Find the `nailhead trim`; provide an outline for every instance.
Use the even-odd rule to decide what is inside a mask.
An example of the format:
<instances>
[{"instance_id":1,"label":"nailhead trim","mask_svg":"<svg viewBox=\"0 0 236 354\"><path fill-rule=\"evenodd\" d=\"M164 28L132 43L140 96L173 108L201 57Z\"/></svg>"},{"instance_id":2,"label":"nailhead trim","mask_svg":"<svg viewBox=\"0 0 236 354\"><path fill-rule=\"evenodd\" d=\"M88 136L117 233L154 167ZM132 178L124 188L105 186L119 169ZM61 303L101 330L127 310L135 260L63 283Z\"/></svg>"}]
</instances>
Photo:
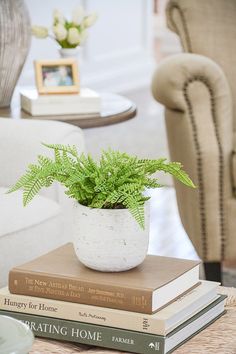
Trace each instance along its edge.
<instances>
[{"instance_id":1,"label":"nailhead trim","mask_svg":"<svg viewBox=\"0 0 236 354\"><path fill-rule=\"evenodd\" d=\"M234 167L234 161L236 153L236 151L233 150L231 153L230 158L230 177L232 189L232 193L234 198L236 198L236 188L235 184Z\"/></svg>"},{"instance_id":2,"label":"nailhead trim","mask_svg":"<svg viewBox=\"0 0 236 354\"><path fill-rule=\"evenodd\" d=\"M199 141L197 128L195 118L193 112L193 108L190 100L188 96L188 88L189 84L197 81L203 83L207 88L210 94L211 102L211 112L214 128L215 135L217 143L219 156L218 159L219 171L218 169L219 177L219 206L220 226L221 248L221 258L223 261L225 254L225 243L226 245L224 218L224 162L222 145L221 144L219 131L216 116L214 97L214 92L211 86L206 78L201 76L195 76L184 83L183 92L186 103L188 108L190 120L192 128L194 141L197 157L197 172L199 189L199 201L200 205L199 207L201 223L201 231L202 243L203 259L207 261L208 251L208 244L206 227L207 221L206 215L205 200L205 190L203 178L203 167L201 147Z\"/></svg>"},{"instance_id":3,"label":"nailhead trim","mask_svg":"<svg viewBox=\"0 0 236 354\"><path fill-rule=\"evenodd\" d=\"M188 28L187 22L185 18L184 13L180 7L177 2L171 1L167 4L166 12L169 16L169 19L177 35L178 34L179 35L182 45L183 49L184 48L182 38L180 34L177 26L173 18L173 11L174 9L178 11L182 21L184 32L184 36L187 46L187 52L191 53L193 52L192 47L191 41Z\"/></svg>"}]
</instances>

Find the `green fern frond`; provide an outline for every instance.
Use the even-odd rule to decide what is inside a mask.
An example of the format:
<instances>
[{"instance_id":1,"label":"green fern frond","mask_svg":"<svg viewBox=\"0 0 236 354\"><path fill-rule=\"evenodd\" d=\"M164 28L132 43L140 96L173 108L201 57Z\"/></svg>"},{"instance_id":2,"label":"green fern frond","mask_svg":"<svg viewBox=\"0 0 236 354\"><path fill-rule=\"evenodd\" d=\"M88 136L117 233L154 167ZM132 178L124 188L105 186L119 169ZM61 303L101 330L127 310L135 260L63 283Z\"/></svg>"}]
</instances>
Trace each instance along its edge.
<instances>
[{"instance_id":1,"label":"green fern frond","mask_svg":"<svg viewBox=\"0 0 236 354\"><path fill-rule=\"evenodd\" d=\"M94 208L99 208L99 209L103 207L105 203L106 197L102 194L98 194L94 196L88 206Z\"/></svg>"},{"instance_id":2,"label":"green fern frond","mask_svg":"<svg viewBox=\"0 0 236 354\"><path fill-rule=\"evenodd\" d=\"M143 230L145 227L144 208L144 203L138 199L137 195L129 195L125 200L125 205Z\"/></svg>"},{"instance_id":3,"label":"green fern frond","mask_svg":"<svg viewBox=\"0 0 236 354\"><path fill-rule=\"evenodd\" d=\"M61 152L65 152L70 154L76 158L77 160L79 156L78 155L77 149L75 145L68 145L56 144L52 144L42 143L44 146L54 150L55 151Z\"/></svg>"},{"instance_id":4,"label":"green fern frond","mask_svg":"<svg viewBox=\"0 0 236 354\"><path fill-rule=\"evenodd\" d=\"M48 157L47 157L40 155L38 157L38 163L43 167L49 166L49 165L54 161ZM32 166L34 166L33 164Z\"/></svg>"},{"instance_id":5,"label":"green fern frond","mask_svg":"<svg viewBox=\"0 0 236 354\"><path fill-rule=\"evenodd\" d=\"M166 159L167 158L161 158L157 160L143 159L138 160L138 165L143 169L145 174L150 174L150 175L158 171L160 167L161 166L165 163Z\"/></svg>"},{"instance_id":6,"label":"green fern frond","mask_svg":"<svg viewBox=\"0 0 236 354\"><path fill-rule=\"evenodd\" d=\"M178 180L187 186L194 188L197 188L189 177L187 173L182 169L182 165L179 163L175 162L171 162L169 163L164 163L160 165L158 170L170 174Z\"/></svg>"},{"instance_id":7,"label":"green fern frond","mask_svg":"<svg viewBox=\"0 0 236 354\"><path fill-rule=\"evenodd\" d=\"M41 189L44 185L41 180L36 177L28 182L24 187L23 196L23 205L26 206L34 197Z\"/></svg>"},{"instance_id":8,"label":"green fern frond","mask_svg":"<svg viewBox=\"0 0 236 354\"><path fill-rule=\"evenodd\" d=\"M141 192L143 192L145 189L145 185L141 182L143 181L137 181L133 183L126 183L118 187L118 191L120 192L133 193L137 191L137 190Z\"/></svg>"},{"instance_id":9,"label":"green fern frond","mask_svg":"<svg viewBox=\"0 0 236 354\"><path fill-rule=\"evenodd\" d=\"M54 149L54 154L55 162L60 163L61 163L62 160L61 157L60 151L56 149Z\"/></svg>"},{"instance_id":10,"label":"green fern frond","mask_svg":"<svg viewBox=\"0 0 236 354\"><path fill-rule=\"evenodd\" d=\"M121 204L125 205L125 203L124 202L127 197L126 193L125 193L121 191L116 191L116 190L114 191L108 195L105 201L105 204L108 205L114 205Z\"/></svg>"},{"instance_id":11,"label":"green fern frond","mask_svg":"<svg viewBox=\"0 0 236 354\"><path fill-rule=\"evenodd\" d=\"M153 178L149 178L147 176L144 180L145 187L148 188L152 189L157 188L161 188L165 186L165 185L159 183L157 179Z\"/></svg>"},{"instance_id":12,"label":"green fern frond","mask_svg":"<svg viewBox=\"0 0 236 354\"><path fill-rule=\"evenodd\" d=\"M14 185L6 192L7 194L10 193L14 192L24 187L28 182L31 177L31 173L30 171L28 172L24 175L21 177L20 178L15 184L16 185Z\"/></svg>"},{"instance_id":13,"label":"green fern frond","mask_svg":"<svg viewBox=\"0 0 236 354\"><path fill-rule=\"evenodd\" d=\"M39 154L37 164L30 164L25 174L18 180L14 186L9 189L8 193L13 192L19 189L23 189L23 205L28 204L41 189L45 187L49 187L54 181L57 181L67 188L65 192L67 196L76 200L83 205L95 208L128 208L130 212L142 229L145 225L144 214L144 204L150 198L146 194L146 190L150 188L158 188L162 186L156 178L150 176L158 171L163 171L170 174L184 184L191 187L195 187L193 183L187 174L182 168L181 163L171 162L168 163L165 159L152 160L148 159L139 159L135 156L130 156L126 153L111 150L103 151L98 164L90 155L80 154L79 156L75 146L56 144L42 144L46 147L54 150L54 158L50 158Z\"/></svg>"},{"instance_id":14,"label":"green fern frond","mask_svg":"<svg viewBox=\"0 0 236 354\"><path fill-rule=\"evenodd\" d=\"M177 162L171 162L167 163L165 158L161 158L163 159L154 160L150 160L146 159L142 160L139 160L139 162L144 168L146 173L152 174L158 171L162 171L170 174L181 182L187 186L194 188L196 188L196 187L188 175L182 168L182 167L181 163Z\"/></svg>"}]
</instances>

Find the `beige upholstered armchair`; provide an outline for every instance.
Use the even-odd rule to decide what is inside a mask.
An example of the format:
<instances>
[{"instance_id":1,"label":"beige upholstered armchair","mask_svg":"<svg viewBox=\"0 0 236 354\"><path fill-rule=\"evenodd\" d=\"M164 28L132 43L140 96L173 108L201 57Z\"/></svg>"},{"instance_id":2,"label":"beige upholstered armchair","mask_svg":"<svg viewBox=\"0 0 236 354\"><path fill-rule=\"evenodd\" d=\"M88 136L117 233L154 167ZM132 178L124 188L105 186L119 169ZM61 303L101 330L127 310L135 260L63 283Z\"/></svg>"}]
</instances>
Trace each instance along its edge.
<instances>
[{"instance_id":1,"label":"beige upholstered armchair","mask_svg":"<svg viewBox=\"0 0 236 354\"><path fill-rule=\"evenodd\" d=\"M165 105L167 133L171 159L181 161L198 187L196 190L186 189L180 184L175 184L179 210L183 225L199 255L205 262L206 277L213 279L220 279L220 262L225 260L230 261L236 260L236 119L236 0L170 0L167 6L167 21L168 27L179 35L185 53L172 56L162 61L153 78L153 94L157 101Z\"/></svg>"}]
</instances>

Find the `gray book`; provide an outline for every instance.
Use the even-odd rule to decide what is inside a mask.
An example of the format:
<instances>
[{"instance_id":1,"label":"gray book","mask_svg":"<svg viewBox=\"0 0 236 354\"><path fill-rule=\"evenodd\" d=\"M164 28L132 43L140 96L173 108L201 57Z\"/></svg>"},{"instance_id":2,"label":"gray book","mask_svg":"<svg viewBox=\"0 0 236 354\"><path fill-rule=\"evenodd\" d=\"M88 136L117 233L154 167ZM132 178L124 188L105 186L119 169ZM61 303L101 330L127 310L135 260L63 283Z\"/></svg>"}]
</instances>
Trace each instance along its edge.
<instances>
[{"instance_id":1,"label":"gray book","mask_svg":"<svg viewBox=\"0 0 236 354\"><path fill-rule=\"evenodd\" d=\"M155 335L133 331L78 322L29 314L0 310L0 314L10 316L22 321L30 326L36 336L59 340L68 341L114 349L136 353L145 354L154 354L152 353L165 354L172 351L205 328L218 318L225 313L224 306L226 296L221 295L218 299L186 321L166 336Z\"/></svg>"}]
</instances>

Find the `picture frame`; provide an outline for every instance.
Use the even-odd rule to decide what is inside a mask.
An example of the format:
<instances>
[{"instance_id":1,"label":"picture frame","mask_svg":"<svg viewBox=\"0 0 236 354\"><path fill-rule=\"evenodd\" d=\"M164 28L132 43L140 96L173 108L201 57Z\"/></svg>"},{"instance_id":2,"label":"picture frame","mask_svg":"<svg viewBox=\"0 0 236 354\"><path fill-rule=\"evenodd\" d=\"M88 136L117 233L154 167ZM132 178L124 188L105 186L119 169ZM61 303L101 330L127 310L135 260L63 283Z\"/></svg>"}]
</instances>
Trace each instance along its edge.
<instances>
[{"instance_id":1,"label":"picture frame","mask_svg":"<svg viewBox=\"0 0 236 354\"><path fill-rule=\"evenodd\" d=\"M80 89L79 84L79 80L78 65L76 59L71 58L69 59L45 60L37 60L34 62L35 68L35 76L37 89L39 94L56 94L79 93Z\"/></svg>"}]
</instances>

